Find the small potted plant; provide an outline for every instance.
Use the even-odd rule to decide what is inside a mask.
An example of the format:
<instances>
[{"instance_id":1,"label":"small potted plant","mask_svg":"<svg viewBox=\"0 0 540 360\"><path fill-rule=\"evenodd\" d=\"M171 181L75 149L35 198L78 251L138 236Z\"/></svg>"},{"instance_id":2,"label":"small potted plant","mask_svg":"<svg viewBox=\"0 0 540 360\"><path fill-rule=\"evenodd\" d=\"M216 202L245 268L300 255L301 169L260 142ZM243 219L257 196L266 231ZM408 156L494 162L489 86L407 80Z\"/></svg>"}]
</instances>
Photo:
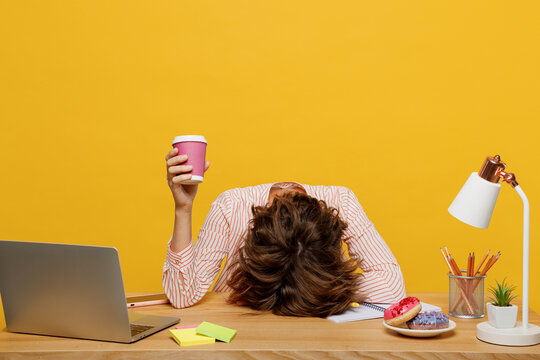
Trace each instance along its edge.
<instances>
[{"instance_id":1,"label":"small potted plant","mask_svg":"<svg viewBox=\"0 0 540 360\"><path fill-rule=\"evenodd\" d=\"M490 301L486 305L488 317L488 323L492 326L499 329L508 328L513 328L516 323L518 307L509 303L517 296L512 293L517 287L508 285L505 278L501 283L496 282L497 286L492 286L488 289L491 294Z\"/></svg>"}]
</instances>

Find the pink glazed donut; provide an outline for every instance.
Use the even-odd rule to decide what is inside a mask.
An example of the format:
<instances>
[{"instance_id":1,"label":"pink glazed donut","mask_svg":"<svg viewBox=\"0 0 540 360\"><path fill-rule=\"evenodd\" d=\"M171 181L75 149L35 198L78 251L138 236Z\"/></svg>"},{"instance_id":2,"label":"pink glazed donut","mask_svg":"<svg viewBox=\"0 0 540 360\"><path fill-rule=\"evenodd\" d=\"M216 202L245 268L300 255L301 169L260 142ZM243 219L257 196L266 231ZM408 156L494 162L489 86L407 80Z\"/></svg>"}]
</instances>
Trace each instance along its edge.
<instances>
[{"instance_id":1,"label":"pink glazed donut","mask_svg":"<svg viewBox=\"0 0 540 360\"><path fill-rule=\"evenodd\" d=\"M384 314L384 320L388 325L393 326L397 326L406 322L416 316L421 310L421 304L419 299L415 297L407 297L387 308Z\"/></svg>"}]
</instances>

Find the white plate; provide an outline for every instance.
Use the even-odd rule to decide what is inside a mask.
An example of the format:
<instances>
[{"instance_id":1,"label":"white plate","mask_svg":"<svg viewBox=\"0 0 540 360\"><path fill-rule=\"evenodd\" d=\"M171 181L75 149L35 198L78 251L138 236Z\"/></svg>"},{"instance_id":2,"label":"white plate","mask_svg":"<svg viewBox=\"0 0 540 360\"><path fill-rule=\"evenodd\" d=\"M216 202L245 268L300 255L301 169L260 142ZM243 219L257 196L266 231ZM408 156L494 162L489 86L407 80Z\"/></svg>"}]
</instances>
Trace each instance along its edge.
<instances>
[{"instance_id":1,"label":"white plate","mask_svg":"<svg viewBox=\"0 0 540 360\"><path fill-rule=\"evenodd\" d=\"M383 325L387 328L391 330L395 331L403 335L414 337L431 337L436 336L442 333L454 330L456 327L456 323L449 319L449 327L440 329L428 330L422 330L410 329L406 327L393 326L386 324L383 319ZM401 326L406 326L405 324Z\"/></svg>"}]
</instances>

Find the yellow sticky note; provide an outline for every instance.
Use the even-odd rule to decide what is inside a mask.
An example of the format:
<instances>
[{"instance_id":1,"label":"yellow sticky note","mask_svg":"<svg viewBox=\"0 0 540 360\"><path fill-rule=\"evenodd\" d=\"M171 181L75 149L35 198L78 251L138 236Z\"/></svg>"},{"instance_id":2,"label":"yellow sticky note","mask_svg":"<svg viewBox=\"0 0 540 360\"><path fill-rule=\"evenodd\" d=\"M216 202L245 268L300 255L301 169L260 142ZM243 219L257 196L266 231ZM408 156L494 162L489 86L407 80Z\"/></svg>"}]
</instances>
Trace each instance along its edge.
<instances>
[{"instance_id":1,"label":"yellow sticky note","mask_svg":"<svg viewBox=\"0 0 540 360\"><path fill-rule=\"evenodd\" d=\"M196 328L188 328L186 329L171 329L170 333L177 343L181 346L187 346L205 344L212 343L216 342L214 338L202 335L196 334Z\"/></svg>"}]
</instances>

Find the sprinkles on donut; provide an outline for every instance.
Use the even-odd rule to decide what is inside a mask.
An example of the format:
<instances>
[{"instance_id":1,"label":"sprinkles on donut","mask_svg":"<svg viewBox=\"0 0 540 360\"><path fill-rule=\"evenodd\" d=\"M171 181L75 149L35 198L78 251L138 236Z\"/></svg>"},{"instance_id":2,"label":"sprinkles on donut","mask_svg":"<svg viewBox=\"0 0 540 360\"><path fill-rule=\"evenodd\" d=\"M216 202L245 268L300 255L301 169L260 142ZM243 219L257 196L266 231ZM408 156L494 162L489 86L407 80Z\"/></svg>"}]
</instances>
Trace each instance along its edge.
<instances>
[{"instance_id":1,"label":"sprinkles on donut","mask_svg":"<svg viewBox=\"0 0 540 360\"><path fill-rule=\"evenodd\" d=\"M407 321L407 325L409 329L426 330L431 330L445 328L449 328L449 318L444 314L440 311L432 311L430 312L420 313L411 320Z\"/></svg>"},{"instance_id":2,"label":"sprinkles on donut","mask_svg":"<svg viewBox=\"0 0 540 360\"><path fill-rule=\"evenodd\" d=\"M384 320L388 325L393 326L397 326L402 324L415 317L421 310L421 304L419 299L415 297L406 297L399 302L394 304L387 308L384 314Z\"/></svg>"}]
</instances>

